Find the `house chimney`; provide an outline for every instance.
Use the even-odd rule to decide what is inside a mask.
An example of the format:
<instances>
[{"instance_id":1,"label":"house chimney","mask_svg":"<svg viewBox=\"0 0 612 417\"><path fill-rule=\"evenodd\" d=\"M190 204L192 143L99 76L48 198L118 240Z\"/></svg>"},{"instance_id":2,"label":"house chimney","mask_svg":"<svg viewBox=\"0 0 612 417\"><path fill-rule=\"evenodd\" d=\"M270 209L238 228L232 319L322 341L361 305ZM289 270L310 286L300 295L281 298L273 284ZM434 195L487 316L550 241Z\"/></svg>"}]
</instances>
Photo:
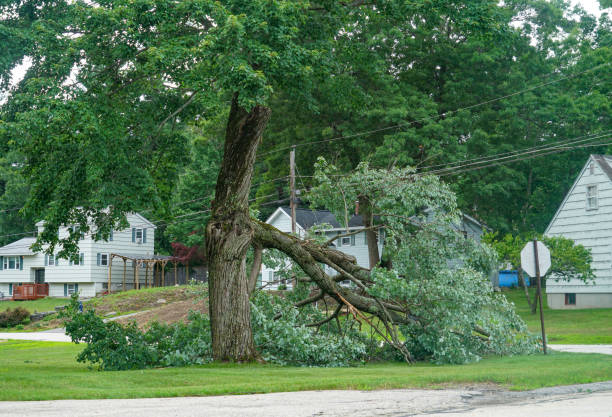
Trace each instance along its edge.
<instances>
[{"instance_id":1,"label":"house chimney","mask_svg":"<svg viewBox=\"0 0 612 417\"><path fill-rule=\"evenodd\" d=\"M359 215L359 201L356 201L355 204L355 215Z\"/></svg>"}]
</instances>

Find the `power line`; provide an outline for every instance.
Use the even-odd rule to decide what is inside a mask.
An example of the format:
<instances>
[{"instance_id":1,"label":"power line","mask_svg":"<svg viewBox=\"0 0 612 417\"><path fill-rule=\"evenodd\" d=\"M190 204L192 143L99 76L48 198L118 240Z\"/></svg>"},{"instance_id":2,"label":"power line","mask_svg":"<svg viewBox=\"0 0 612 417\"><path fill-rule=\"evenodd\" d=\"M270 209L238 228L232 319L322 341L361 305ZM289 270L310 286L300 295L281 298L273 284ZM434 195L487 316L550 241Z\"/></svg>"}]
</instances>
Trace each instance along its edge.
<instances>
[{"instance_id":1,"label":"power line","mask_svg":"<svg viewBox=\"0 0 612 417\"><path fill-rule=\"evenodd\" d=\"M471 171L476 170L482 169L494 166L503 165L514 162L518 162L532 159L552 154L583 147L584 146L580 145L576 147L569 147L554 149L544 153L532 155L527 156L522 158L518 158L514 160L500 161L485 165L449 172L438 174L438 176L442 176L455 175ZM612 144L612 141L605 144ZM604 145L603 143L598 145Z\"/></svg>"},{"instance_id":2,"label":"power line","mask_svg":"<svg viewBox=\"0 0 612 417\"><path fill-rule=\"evenodd\" d=\"M211 207L207 209L174 217L176 219L180 218L183 220L175 220L167 222L162 220L162 221L134 224L130 225L130 227L140 227L149 226L152 224L155 226L161 226L174 224L181 223L187 221L194 220L196 217L193 216L201 216L211 211ZM265 199L272 196L276 196L276 194L268 194L270 195L261 196L253 198L247 201L250 203L255 202L259 200ZM19 235L30 234L34 234L38 231L32 231L30 232L18 233L16 234L0 235L0 237L5 237ZM16 245L11 247L11 249L29 249L31 245ZM83 237L92 237L96 235L97 231L84 234L83 233Z\"/></svg>"},{"instance_id":3,"label":"power line","mask_svg":"<svg viewBox=\"0 0 612 417\"><path fill-rule=\"evenodd\" d=\"M531 147L489 155L465 159L449 163L430 165L422 167L421 170L426 170L427 168L431 168L444 167L449 168L455 165L459 165L467 162L478 161L482 160L496 157L501 156L512 155L527 151L554 146L560 146L564 144L572 143L575 141L585 138L593 136L607 133L612 132L612 130L602 132L594 133L575 138L558 141L554 143L548 143ZM590 140L593 138L585 139L586 140Z\"/></svg>"},{"instance_id":4,"label":"power line","mask_svg":"<svg viewBox=\"0 0 612 417\"><path fill-rule=\"evenodd\" d=\"M583 71L539 84L508 94L491 99L471 105L448 111L444 113L426 117L409 122L394 125L376 129L354 133L354 134L307 142L303 142L293 145L275 149L258 155L258 158L271 154L291 149L293 147L299 147L348 139L403 127L407 127L417 123L442 117L446 117L464 110L468 110L496 102L531 91L559 82L574 78L589 72L602 68L611 64L607 62Z\"/></svg>"},{"instance_id":5,"label":"power line","mask_svg":"<svg viewBox=\"0 0 612 417\"><path fill-rule=\"evenodd\" d=\"M605 137L610 134L612 130L563 141L558 144L550 144L543 146L539 146L531 148L527 148L510 155L506 154L498 154L501 156L493 155L482 158L478 161L470 162L466 160L467 163L443 168L425 171L424 173L440 175L442 173L455 170L461 168L480 165L485 163L516 158L514 157L530 154L566 147L569 145L586 142L599 139Z\"/></svg>"}]
</instances>

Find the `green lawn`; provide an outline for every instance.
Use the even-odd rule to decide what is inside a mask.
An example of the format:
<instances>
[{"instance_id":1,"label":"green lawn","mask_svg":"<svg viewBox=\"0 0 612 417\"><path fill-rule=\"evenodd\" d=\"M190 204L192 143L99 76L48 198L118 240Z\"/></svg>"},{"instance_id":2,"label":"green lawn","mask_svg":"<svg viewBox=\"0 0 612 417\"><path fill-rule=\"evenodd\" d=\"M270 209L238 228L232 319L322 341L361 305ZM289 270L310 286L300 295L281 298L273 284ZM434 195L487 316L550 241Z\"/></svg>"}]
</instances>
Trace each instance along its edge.
<instances>
[{"instance_id":1,"label":"green lawn","mask_svg":"<svg viewBox=\"0 0 612 417\"><path fill-rule=\"evenodd\" d=\"M539 355L487 359L475 364L438 366L430 364L411 365L400 363L370 364L365 366L348 368L304 368L263 365L237 365L217 364L180 368L103 372L88 369L86 365L76 363L75 358L82 346L64 343L8 341L0 343L0 400L31 400L192 396L328 389L365 389L433 387L438 388L461 384L494 383L514 390L533 389L539 387L612 380L612 357L603 355L555 353L547 356Z\"/></svg>"},{"instance_id":2,"label":"green lawn","mask_svg":"<svg viewBox=\"0 0 612 417\"><path fill-rule=\"evenodd\" d=\"M548 308L545 295L543 294L545 326L548 342L560 344L612 344L612 309L553 310ZM509 300L514 302L517 312L526 322L530 330L540 334L540 323L539 310L534 316L529 310L523 289L514 289L504 293ZM530 290L533 298L534 290Z\"/></svg>"},{"instance_id":3,"label":"green lawn","mask_svg":"<svg viewBox=\"0 0 612 417\"><path fill-rule=\"evenodd\" d=\"M55 298L47 297L42 299L25 301L11 301L13 300L0 301L0 311L3 311L9 308L24 307L32 313L36 311L39 312L52 311L56 306L65 305L70 301L63 298Z\"/></svg>"}]
</instances>

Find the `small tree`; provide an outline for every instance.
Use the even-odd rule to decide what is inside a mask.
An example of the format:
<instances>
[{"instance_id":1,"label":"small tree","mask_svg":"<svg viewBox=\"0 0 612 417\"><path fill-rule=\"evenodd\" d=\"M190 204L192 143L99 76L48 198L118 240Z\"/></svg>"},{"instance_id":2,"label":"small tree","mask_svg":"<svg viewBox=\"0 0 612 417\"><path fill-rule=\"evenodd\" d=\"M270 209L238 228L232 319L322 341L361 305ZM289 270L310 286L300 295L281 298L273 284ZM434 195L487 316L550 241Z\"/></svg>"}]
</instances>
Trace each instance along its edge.
<instances>
[{"instance_id":1,"label":"small tree","mask_svg":"<svg viewBox=\"0 0 612 417\"><path fill-rule=\"evenodd\" d=\"M551 267L547 277L555 281L576 279L587 283L594 282L595 276L591 266L592 258L590 250L570 239L558 236L550 237L539 234L522 236L507 234L500 238L495 232L484 235L483 240L494 248L497 253L501 264L509 264L518 271L520 284L524 287L526 299L533 315L536 313L538 296L532 302L527 288L521 266L520 253L526 244L535 238L543 242L549 249L551 253ZM542 276L544 286L547 278Z\"/></svg>"}]
</instances>

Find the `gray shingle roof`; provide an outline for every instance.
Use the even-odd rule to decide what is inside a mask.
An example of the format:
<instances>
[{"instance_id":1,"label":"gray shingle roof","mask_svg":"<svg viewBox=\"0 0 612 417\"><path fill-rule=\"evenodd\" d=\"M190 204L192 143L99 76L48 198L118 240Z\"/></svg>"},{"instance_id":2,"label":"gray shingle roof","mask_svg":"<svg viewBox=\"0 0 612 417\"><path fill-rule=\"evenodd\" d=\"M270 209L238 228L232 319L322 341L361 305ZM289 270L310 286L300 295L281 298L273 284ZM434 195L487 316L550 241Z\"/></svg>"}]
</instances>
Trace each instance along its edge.
<instances>
[{"instance_id":1,"label":"gray shingle roof","mask_svg":"<svg viewBox=\"0 0 612 417\"><path fill-rule=\"evenodd\" d=\"M30 255L34 255L34 252L29 248L37 239L33 237L25 237L0 248L0 255L3 256Z\"/></svg>"},{"instance_id":2,"label":"gray shingle roof","mask_svg":"<svg viewBox=\"0 0 612 417\"><path fill-rule=\"evenodd\" d=\"M310 228L314 225L329 224L334 228L341 228L343 227L337 220L334 214L327 210L313 210L302 208L296 208L296 221L302 228L306 230ZM348 227L363 227L363 221L361 216L357 215L353 215L349 220ZM290 206L281 206L282 210L289 215L291 214Z\"/></svg>"},{"instance_id":3,"label":"gray shingle roof","mask_svg":"<svg viewBox=\"0 0 612 417\"><path fill-rule=\"evenodd\" d=\"M610 163L609 159L612 159L612 156L593 154L592 156L594 160L598 163L602 170L608 177L612 182L612 166L611 168Z\"/></svg>"}]
</instances>

